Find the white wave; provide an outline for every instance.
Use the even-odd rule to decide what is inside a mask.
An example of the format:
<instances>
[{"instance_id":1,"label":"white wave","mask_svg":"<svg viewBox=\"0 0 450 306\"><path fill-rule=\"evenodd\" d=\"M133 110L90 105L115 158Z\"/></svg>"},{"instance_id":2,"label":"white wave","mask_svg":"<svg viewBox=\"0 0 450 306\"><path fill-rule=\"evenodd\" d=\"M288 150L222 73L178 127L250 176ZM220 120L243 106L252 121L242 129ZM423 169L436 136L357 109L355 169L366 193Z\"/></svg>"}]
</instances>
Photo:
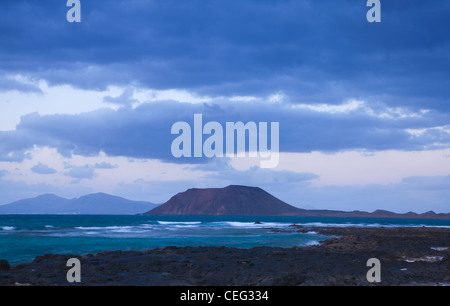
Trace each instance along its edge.
<instances>
[{"instance_id":1,"label":"white wave","mask_svg":"<svg viewBox=\"0 0 450 306\"><path fill-rule=\"evenodd\" d=\"M150 231L146 230L132 230L134 231L129 231L132 232L134 234L148 233Z\"/></svg>"},{"instance_id":2,"label":"white wave","mask_svg":"<svg viewBox=\"0 0 450 306\"><path fill-rule=\"evenodd\" d=\"M0 229L7 231L12 231L16 229L15 227L11 226L1 226Z\"/></svg>"},{"instance_id":3,"label":"white wave","mask_svg":"<svg viewBox=\"0 0 450 306\"><path fill-rule=\"evenodd\" d=\"M199 221L188 222L176 221L156 221L161 225L192 225L201 224L201 222Z\"/></svg>"},{"instance_id":4,"label":"white wave","mask_svg":"<svg viewBox=\"0 0 450 306\"><path fill-rule=\"evenodd\" d=\"M175 228L198 228L198 226L196 225L174 225Z\"/></svg>"},{"instance_id":5,"label":"white wave","mask_svg":"<svg viewBox=\"0 0 450 306\"><path fill-rule=\"evenodd\" d=\"M114 226L96 227L84 227L80 226L82 227L75 227L75 229L84 230L110 230L114 231L123 230L129 230L133 228L132 226Z\"/></svg>"},{"instance_id":6,"label":"white wave","mask_svg":"<svg viewBox=\"0 0 450 306\"><path fill-rule=\"evenodd\" d=\"M446 228L450 228L450 226L442 225L435 225L413 224L391 224L369 223L333 223L315 222L311 222L309 223L300 223L297 225L301 225L307 227L360 227L364 228L373 227L375 228L384 227L392 228L397 227L431 227Z\"/></svg>"},{"instance_id":7,"label":"white wave","mask_svg":"<svg viewBox=\"0 0 450 306\"><path fill-rule=\"evenodd\" d=\"M153 224L141 224L137 227L145 229L151 229L155 227L155 225Z\"/></svg>"},{"instance_id":8,"label":"white wave","mask_svg":"<svg viewBox=\"0 0 450 306\"><path fill-rule=\"evenodd\" d=\"M111 232L118 233L128 233L132 232L132 229L130 228L119 228L111 230Z\"/></svg>"},{"instance_id":9,"label":"white wave","mask_svg":"<svg viewBox=\"0 0 450 306\"><path fill-rule=\"evenodd\" d=\"M277 223L269 222L265 223L265 222L260 223L250 222L241 222L233 221L229 221L224 223L233 227L252 228L258 228L277 227L285 227L290 225L291 224L285 223Z\"/></svg>"},{"instance_id":10,"label":"white wave","mask_svg":"<svg viewBox=\"0 0 450 306\"><path fill-rule=\"evenodd\" d=\"M448 247L431 247L431 249L439 251L444 251L450 248Z\"/></svg>"},{"instance_id":11,"label":"white wave","mask_svg":"<svg viewBox=\"0 0 450 306\"><path fill-rule=\"evenodd\" d=\"M320 242L316 240L310 240L312 241L308 241L306 244L306 246L309 246L320 245Z\"/></svg>"},{"instance_id":12,"label":"white wave","mask_svg":"<svg viewBox=\"0 0 450 306\"><path fill-rule=\"evenodd\" d=\"M404 259L405 261L410 263L415 262L421 261L425 262L429 262L432 263L441 261L443 258L443 256L431 256L427 255L429 256L425 256L418 258L406 258Z\"/></svg>"},{"instance_id":13,"label":"white wave","mask_svg":"<svg viewBox=\"0 0 450 306\"><path fill-rule=\"evenodd\" d=\"M50 225L45 225L45 228L54 228L54 226Z\"/></svg>"},{"instance_id":14,"label":"white wave","mask_svg":"<svg viewBox=\"0 0 450 306\"><path fill-rule=\"evenodd\" d=\"M104 227L85 227L79 226L81 227L75 227L75 229L84 230L97 230L104 229Z\"/></svg>"},{"instance_id":15,"label":"white wave","mask_svg":"<svg viewBox=\"0 0 450 306\"><path fill-rule=\"evenodd\" d=\"M396 227L399 225L385 225L377 223L332 223L314 222L310 222L312 223L307 223L301 224L301 225L309 227L384 227L382 226L387 227L393 226L391 227Z\"/></svg>"}]
</instances>

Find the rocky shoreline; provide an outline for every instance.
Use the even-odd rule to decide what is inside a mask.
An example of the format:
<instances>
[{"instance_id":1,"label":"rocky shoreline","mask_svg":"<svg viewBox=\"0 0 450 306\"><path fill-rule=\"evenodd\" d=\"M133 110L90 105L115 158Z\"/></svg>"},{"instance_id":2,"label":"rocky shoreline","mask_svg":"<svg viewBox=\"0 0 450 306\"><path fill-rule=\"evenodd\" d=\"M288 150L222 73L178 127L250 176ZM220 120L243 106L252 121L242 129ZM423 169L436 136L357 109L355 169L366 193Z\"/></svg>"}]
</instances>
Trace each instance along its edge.
<instances>
[{"instance_id":1,"label":"rocky shoreline","mask_svg":"<svg viewBox=\"0 0 450 306\"><path fill-rule=\"evenodd\" d=\"M308 232L312 231L335 237L324 241L319 245L304 247L283 248L271 247L257 247L250 249L242 249L222 247L169 247L144 251L110 251L79 256L63 255L47 255L36 257L32 262L11 267L7 261L0 261L0 286L27 285L52 286L85 285L105 285L118 286L127 285L150 286L292 286L303 285L307 286L328 285L351 286L380 285L386 286L419 285L450 285L450 229L433 227L358 228L318 227L304 227L292 224L288 230L298 232ZM72 257L79 258L81 263L81 283L67 283L66 274L70 268L66 266L67 260ZM367 281L366 274L369 269L366 265L368 258L378 258L381 264L381 283L371 283Z\"/></svg>"}]
</instances>

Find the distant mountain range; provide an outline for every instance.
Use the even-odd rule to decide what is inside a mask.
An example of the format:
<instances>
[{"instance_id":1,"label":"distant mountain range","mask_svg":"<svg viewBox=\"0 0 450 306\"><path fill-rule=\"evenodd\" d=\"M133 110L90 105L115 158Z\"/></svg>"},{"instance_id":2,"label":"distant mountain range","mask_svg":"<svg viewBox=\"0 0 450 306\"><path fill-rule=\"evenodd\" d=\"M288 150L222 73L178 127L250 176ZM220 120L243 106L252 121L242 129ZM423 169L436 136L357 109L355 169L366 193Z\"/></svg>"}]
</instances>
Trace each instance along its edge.
<instances>
[{"instance_id":1,"label":"distant mountain range","mask_svg":"<svg viewBox=\"0 0 450 306\"><path fill-rule=\"evenodd\" d=\"M377 210L371 213L360 211L354 211L348 212L332 210L311 210L301 209L290 205L280 200L258 187L252 187L232 185L224 188L189 189L174 196L165 203L145 213L147 215L219 215L242 216L294 216L317 217L343 217L376 218L394 218L427 219L450 219L450 213L441 213L437 214L432 211L421 214L410 212L404 214L400 214L383 210Z\"/></svg>"},{"instance_id":2,"label":"distant mountain range","mask_svg":"<svg viewBox=\"0 0 450 306\"><path fill-rule=\"evenodd\" d=\"M386 218L431 219L450 220L450 213L436 213L432 211L420 214L412 212L400 214L383 210L377 210L373 212L355 211L350 212L333 210L308 210L295 207L284 202L258 187L230 185L224 188L207 188L203 189L193 188L175 195L165 203L161 205L142 201L133 201L103 193L95 193L72 199L67 199L51 194L46 194L33 198L18 201L0 206L0 214L102 214L117 215L121 214L168 215L213 215L236 216L288 216L321 217Z\"/></svg>"},{"instance_id":3,"label":"distant mountain range","mask_svg":"<svg viewBox=\"0 0 450 306\"><path fill-rule=\"evenodd\" d=\"M21 200L8 204L0 205L0 214L101 214L119 215L122 214L138 214L153 208L158 205L149 202L135 201L128 200L123 198L102 193L95 193L72 199L67 199L51 194L45 194L33 198Z\"/></svg>"}]
</instances>

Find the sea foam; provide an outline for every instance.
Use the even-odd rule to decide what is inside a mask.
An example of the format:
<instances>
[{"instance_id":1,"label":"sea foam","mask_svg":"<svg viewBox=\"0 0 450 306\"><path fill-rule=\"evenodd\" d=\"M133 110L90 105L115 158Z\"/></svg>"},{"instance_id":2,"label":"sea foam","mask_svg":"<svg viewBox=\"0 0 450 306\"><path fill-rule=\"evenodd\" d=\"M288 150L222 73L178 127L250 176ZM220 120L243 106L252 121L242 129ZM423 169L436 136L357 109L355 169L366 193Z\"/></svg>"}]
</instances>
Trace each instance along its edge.
<instances>
[{"instance_id":1,"label":"sea foam","mask_svg":"<svg viewBox=\"0 0 450 306\"><path fill-rule=\"evenodd\" d=\"M184 222L178 221L156 221L161 225L192 225L201 224L201 222L199 221Z\"/></svg>"},{"instance_id":2,"label":"sea foam","mask_svg":"<svg viewBox=\"0 0 450 306\"><path fill-rule=\"evenodd\" d=\"M226 224L233 227L253 228L258 228L265 227L263 228L272 227L286 227L290 225L291 224L286 223L282 223L264 222L263 223L247 222L229 221L224 223Z\"/></svg>"},{"instance_id":3,"label":"sea foam","mask_svg":"<svg viewBox=\"0 0 450 306\"><path fill-rule=\"evenodd\" d=\"M1 226L0 229L7 231L12 231L16 229L15 227L11 226Z\"/></svg>"}]
</instances>

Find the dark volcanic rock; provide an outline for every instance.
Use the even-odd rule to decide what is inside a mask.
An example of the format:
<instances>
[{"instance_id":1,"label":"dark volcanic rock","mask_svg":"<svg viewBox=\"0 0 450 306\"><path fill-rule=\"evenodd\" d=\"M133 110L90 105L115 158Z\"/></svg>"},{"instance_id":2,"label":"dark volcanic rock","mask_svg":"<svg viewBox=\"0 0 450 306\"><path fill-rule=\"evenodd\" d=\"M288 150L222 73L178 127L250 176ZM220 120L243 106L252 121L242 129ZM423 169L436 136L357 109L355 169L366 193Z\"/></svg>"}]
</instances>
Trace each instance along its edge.
<instances>
[{"instance_id":1,"label":"dark volcanic rock","mask_svg":"<svg viewBox=\"0 0 450 306\"><path fill-rule=\"evenodd\" d=\"M0 260L0 271L6 271L10 270L11 267L10 266L9 262L5 260Z\"/></svg>"},{"instance_id":2,"label":"dark volcanic rock","mask_svg":"<svg viewBox=\"0 0 450 306\"><path fill-rule=\"evenodd\" d=\"M441 213L437 214L431 211L421 214L410 212L402 214L381 210L377 210L371 213L362 211L349 211L351 212L332 210L307 210L298 208L290 205L276 198L260 188L243 186L232 185L224 188L189 189L174 196L167 202L143 214L152 215L218 215L241 216L291 216L314 217L342 217L365 218L397 218L450 219L450 213Z\"/></svg>"},{"instance_id":3,"label":"dark volcanic rock","mask_svg":"<svg viewBox=\"0 0 450 306\"><path fill-rule=\"evenodd\" d=\"M224 188L190 189L174 196L168 201L162 205L144 214L159 215L219 215L242 216L292 216L299 215L302 210L286 203L276 198L260 188L256 187L250 187L232 185Z\"/></svg>"}]
</instances>

